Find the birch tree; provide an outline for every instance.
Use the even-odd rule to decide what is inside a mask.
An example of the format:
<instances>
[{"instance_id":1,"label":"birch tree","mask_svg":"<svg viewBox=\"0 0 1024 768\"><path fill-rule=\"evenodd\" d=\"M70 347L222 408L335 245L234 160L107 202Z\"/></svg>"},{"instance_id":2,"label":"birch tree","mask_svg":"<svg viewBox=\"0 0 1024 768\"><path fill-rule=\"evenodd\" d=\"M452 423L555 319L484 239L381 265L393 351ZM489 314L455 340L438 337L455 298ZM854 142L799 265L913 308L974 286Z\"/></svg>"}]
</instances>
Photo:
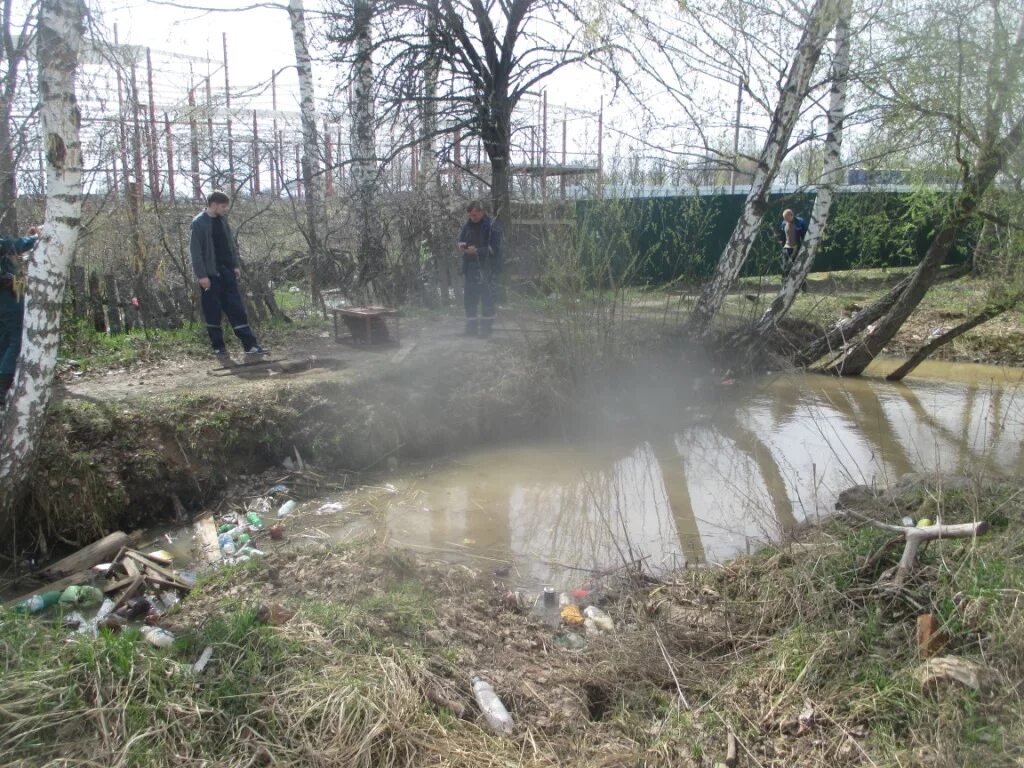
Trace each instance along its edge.
<instances>
[{"instance_id":1,"label":"birch tree","mask_svg":"<svg viewBox=\"0 0 1024 768\"><path fill-rule=\"evenodd\" d=\"M74 83L84 31L85 7L81 0L42 0L37 40L42 125L47 171L46 210L42 237L28 264L23 341L19 368L14 385L12 402L5 413L0 448L0 513L7 522L30 474L33 454L43 427L53 381L60 338L61 309L69 268L75 253L81 222L82 190L82 158L79 134L80 118Z\"/></svg>"},{"instance_id":2,"label":"birch tree","mask_svg":"<svg viewBox=\"0 0 1024 768\"><path fill-rule=\"evenodd\" d=\"M837 186L843 182L843 167L841 158L842 136L845 119L850 61L850 29L852 5L851 0L842 0L835 29L835 54L832 68L830 98L827 115L828 126L824 145L825 157L821 183L817 188L806 238L791 269L783 277L780 290L753 330L756 336L763 336L790 310L810 271L820 249Z\"/></svg>"},{"instance_id":3,"label":"birch tree","mask_svg":"<svg viewBox=\"0 0 1024 768\"><path fill-rule=\"evenodd\" d=\"M816 0L809 16L802 36L780 92L745 203L739 219L710 280L703 287L688 321L688 331L698 338L706 335L747 259L767 207L769 191L789 147L790 138L801 111L801 106L809 90L812 76L828 36L836 23L840 0Z\"/></svg>"},{"instance_id":4,"label":"birch tree","mask_svg":"<svg viewBox=\"0 0 1024 768\"><path fill-rule=\"evenodd\" d=\"M301 168L305 198L306 226L305 235L310 252L308 263L308 273L312 298L315 305L323 305L319 287L319 271L326 227L326 213L323 188L323 179L319 162L320 149L313 84L312 60L309 51L303 0L288 0L288 12L293 40L300 94L300 110L303 145Z\"/></svg>"},{"instance_id":5,"label":"birch tree","mask_svg":"<svg viewBox=\"0 0 1024 768\"><path fill-rule=\"evenodd\" d=\"M357 241L357 289L367 294L369 300L383 291L383 280L387 270L379 196L380 170L376 147L376 135L373 58L373 28L374 6L372 0L353 0L351 19L351 39L354 51L351 76L352 86L351 125L351 174L355 188L355 211L358 230Z\"/></svg>"}]
</instances>

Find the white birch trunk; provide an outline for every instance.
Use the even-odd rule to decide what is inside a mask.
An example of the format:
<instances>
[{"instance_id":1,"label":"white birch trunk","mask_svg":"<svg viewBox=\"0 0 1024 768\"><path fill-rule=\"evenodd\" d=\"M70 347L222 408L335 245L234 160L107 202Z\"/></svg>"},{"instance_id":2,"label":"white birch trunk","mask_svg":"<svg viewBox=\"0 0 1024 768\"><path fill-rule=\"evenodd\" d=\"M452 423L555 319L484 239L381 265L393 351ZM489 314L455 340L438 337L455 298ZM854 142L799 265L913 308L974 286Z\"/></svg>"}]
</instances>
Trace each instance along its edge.
<instances>
[{"instance_id":1,"label":"white birch trunk","mask_svg":"<svg viewBox=\"0 0 1024 768\"><path fill-rule=\"evenodd\" d=\"M827 116L828 121L822 182L818 187L806 237L797 259L787 274L783 275L780 291L755 327L755 334L762 335L772 328L789 311L819 252L837 186L842 182L841 150L850 59L850 23L852 4L850 0L842 0L839 18L836 24L835 48L830 99Z\"/></svg>"},{"instance_id":2,"label":"white birch trunk","mask_svg":"<svg viewBox=\"0 0 1024 768\"><path fill-rule=\"evenodd\" d=\"M0 444L0 522L7 522L29 476L33 453L43 427L53 381L60 338L61 311L69 267L73 259L81 223L82 187L82 160L79 134L80 114L75 95L74 78L84 31L85 5L79 0L42 0L40 14L38 50L42 132L44 136L47 168L47 193L43 233L38 245L28 258L26 301L21 357L9 407L5 413Z\"/></svg>"},{"instance_id":3,"label":"white birch trunk","mask_svg":"<svg viewBox=\"0 0 1024 768\"><path fill-rule=\"evenodd\" d=\"M353 97L351 121L352 177L355 186L357 225L359 229L357 257L358 263L358 289L366 294L367 301L372 301L380 291L385 268L382 225L377 197L379 178L375 142L375 120L371 25L373 10L371 0L353 0L353 36L355 40L355 56L353 64Z\"/></svg>"},{"instance_id":4,"label":"white birch trunk","mask_svg":"<svg viewBox=\"0 0 1024 768\"><path fill-rule=\"evenodd\" d=\"M303 143L302 173L305 196L306 224L306 235L310 251L309 274L313 303L320 304L319 277L319 264L326 224L326 213L323 186L323 177L320 172L319 155L320 150L317 126L311 58L308 47L304 14L303 0L289 0L288 10L292 33L300 96L300 113Z\"/></svg>"},{"instance_id":5,"label":"white birch trunk","mask_svg":"<svg viewBox=\"0 0 1024 768\"><path fill-rule=\"evenodd\" d=\"M781 91L743 210L731 237L725 248L712 278L703 288L689 320L689 332L698 339L706 335L748 257L750 249L759 231L770 189L788 149L789 141L822 49L835 24L840 0L817 0L812 12Z\"/></svg>"}]
</instances>

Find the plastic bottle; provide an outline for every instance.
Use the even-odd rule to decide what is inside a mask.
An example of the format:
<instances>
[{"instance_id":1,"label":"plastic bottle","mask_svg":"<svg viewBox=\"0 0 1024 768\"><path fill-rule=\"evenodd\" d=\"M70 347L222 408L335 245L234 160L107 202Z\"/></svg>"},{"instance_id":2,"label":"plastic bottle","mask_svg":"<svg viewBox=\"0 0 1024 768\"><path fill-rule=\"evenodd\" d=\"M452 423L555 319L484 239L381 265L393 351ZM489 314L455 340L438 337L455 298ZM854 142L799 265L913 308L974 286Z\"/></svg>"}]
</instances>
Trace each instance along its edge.
<instances>
[{"instance_id":1,"label":"plastic bottle","mask_svg":"<svg viewBox=\"0 0 1024 768\"><path fill-rule=\"evenodd\" d=\"M246 516L249 524L257 528L263 528L263 523L262 518L254 511L249 511Z\"/></svg>"},{"instance_id":2,"label":"plastic bottle","mask_svg":"<svg viewBox=\"0 0 1024 768\"><path fill-rule=\"evenodd\" d=\"M244 547L246 545L250 542L250 537L248 533L241 533L238 537L237 542L238 546Z\"/></svg>"},{"instance_id":3,"label":"plastic bottle","mask_svg":"<svg viewBox=\"0 0 1024 768\"><path fill-rule=\"evenodd\" d=\"M513 729L513 720L503 703L494 690L491 684L478 676L471 677L474 696L487 723L491 729L498 733L505 734L511 734Z\"/></svg>"},{"instance_id":4,"label":"plastic bottle","mask_svg":"<svg viewBox=\"0 0 1024 768\"><path fill-rule=\"evenodd\" d=\"M14 611L18 613L26 613L33 614L38 613L58 603L61 595L60 591L51 591L35 595L20 603L15 606Z\"/></svg>"},{"instance_id":5,"label":"plastic bottle","mask_svg":"<svg viewBox=\"0 0 1024 768\"><path fill-rule=\"evenodd\" d=\"M173 634L159 627L147 626L142 626L140 630L144 638L152 645L159 648L165 648L171 645L175 639Z\"/></svg>"},{"instance_id":6,"label":"plastic bottle","mask_svg":"<svg viewBox=\"0 0 1024 768\"><path fill-rule=\"evenodd\" d=\"M236 547L233 541L229 541L221 545L221 549L224 555L229 556L227 557L233 556L236 552Z\"/></svg>"},{"instance_id":7,"label":"plastic bottle","mask_svg":"<svg viewBox=\"0 0 1024 768\"><path fill-rule=\"evenodd\" d=\"M614 622L608 614L595 606L589 606L584 609L583 613L586 618L590 620L588 626L592 625L601 631L608 632L614 631Z\"/></svg>"},{"instance_id":8,"label":"plastic bottle","mask_svg":"<svg viewBox=\"0 0 1024 768\"><path fill-rule=\"evenodd\" d=\"M280 518L286 517L294 512L297 506L297 502L293 500L289 500L282 505L276 515Z\"/></svg>"}]
</instances>

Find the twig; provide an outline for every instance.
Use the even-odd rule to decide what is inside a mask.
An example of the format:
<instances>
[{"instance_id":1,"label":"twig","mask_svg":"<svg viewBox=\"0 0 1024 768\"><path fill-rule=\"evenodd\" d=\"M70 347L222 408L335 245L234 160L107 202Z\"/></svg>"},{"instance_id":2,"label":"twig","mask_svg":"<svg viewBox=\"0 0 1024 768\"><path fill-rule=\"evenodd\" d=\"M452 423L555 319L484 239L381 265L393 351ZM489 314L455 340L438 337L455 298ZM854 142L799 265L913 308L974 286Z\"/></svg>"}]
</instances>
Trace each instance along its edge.
<instances>
[{"instance_id":1,"label":"twig","mask_svg":"<svg viewBox=\"0 0 1024 768\"><path fill-rule=\"evenodd\" d=\"M654 631L663 658L673 678L677 691L681 706L686 710L690 710L691 708L674 670L658 630L655 626Z\"/></svg>"}]
</instances>

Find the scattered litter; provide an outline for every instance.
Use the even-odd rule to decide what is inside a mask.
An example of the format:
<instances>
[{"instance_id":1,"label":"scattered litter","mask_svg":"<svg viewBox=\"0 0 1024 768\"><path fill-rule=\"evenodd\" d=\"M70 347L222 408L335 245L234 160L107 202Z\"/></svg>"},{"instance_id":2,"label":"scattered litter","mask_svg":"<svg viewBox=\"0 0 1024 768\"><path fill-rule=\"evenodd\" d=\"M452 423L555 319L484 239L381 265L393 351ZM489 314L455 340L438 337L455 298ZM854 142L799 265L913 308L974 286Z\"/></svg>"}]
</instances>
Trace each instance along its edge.
<instances>
[{"instance_id":1,"label":"scattered litter","mask_svg":"<svg viewBox=\"0 0 1024 768\"><path fill-rule=\"evenodd\" d=\"M297 502L293 500L289 500L281 506L277 513L278 518L286 517L294 512L297 507Z\"/></svg>"},{"instance_id":2,"label":"scattered litter","mask_svg":"<svg viewBox=\"0 0 1024 768\"><path fill-rule=\"evenodd\" d=\"M584 617L577 605L570 604L563 607L561 611L561 619L566 625L573 626L582 626L584 623Z\"/></svg>"},{"instance_id":3,"label":"scattered litter","mask_svg":"<svg viewBox=\"0 0 1024 768\"><path fill-rule=\"evenodd\" d=\"M213 653L213 646L207 646L203 651L200 656L193 666L193 673L197 675L202 674L212 657Z\"/></svg>"},{"instance_id":4,"label":"scattered litter","mask_svg":"<svg viewBox=\"0 0 1024 768\"><path fill-rule=\"evenodd\" d=\"M278 484L271 487L268 491L268 495L285 495L288 493L288 489L286 485L282 484Z\"/></svg>"},{"instance_id":5,"label":"scattered litter","mask_svg":"<svg viewBox=\"0 0 1024 768\"><path fill-rule=\"evenodd\" d=\"M100 563L93 566L92 570L102 574L105 573L112 567L112 563Z\"/></svg>"},{"instance_id":6,"label":"scattered litter","mask_svg":"<svg viewBox=\"0 0 1024 768\"><path fill-rule=\"evenodd\" d=\"M174 557L171 553L165 550L158 550L158 551L146 553L146 556L160 564L165 565L171 565Z\"/></svg>"},{"instance_id":7,"label":"scattered litter","mask_svg":"<svg viewBox=\"0 0 1024 768\"><path fill-rule=\"evenodd\" d=\"M334 514L343 512L346 508L346 504L342 502L329 502L320 506L316 513L317 515Z\"/></svg>"},{"instance_id":8,"label":"scattered litter","mask_svg":"<svg viewBox=\"0 0 1024 768\"><path fill-rule=\"evenodd\" d=\"M589 606L584 609L583 614L585 617L585 627L589 630L595 629L599 632L614 632L614 623L612 619L606 612L595 606Z\"/></svg>"},{"instance_id":9,"label":"scattered litter","mask_svg":"<svg viewBox=\"0 0 1024 768\"><path fill-rule=\"evenodd\" d=\"M281 540L284 538L285 528L284 524L279 523L270 528L270 536L272 540Z\"/></svg>"},{"instance_id":10,"label":"scattered litter","mask_svg":"<svg viewBox=\"0 0 1024 768\"><path fill-rule=\"evenodd\" d=\"M163 628L151 626L143 626L140 631L147 642L158 648L167 648L174 642L175 638L173 634Z\"/></svg>"},{"instance_id":11,"label":"scattered litter","mask_svg":"<svg viewBox=\"0 0 1024 768\"><path fill-rule=\"evenodd\" d=\"M69 605L81 607L87 607L102 604L104 597L102 591L94 587L90 586L74 585L66 588L60 596L59 601L60 605Z\"/></svg>"},{"instance_id":12,"label":"scattered litter","mask_svg":"<svg viewBox=\"0 0 1024 768\"><path fill-rule=\"evenodd\" d=\"M502 734L511 734L514 726L512 718L501 700L495 692L491 684L478 676L473 676L471 680L473 692L478 705L489 727L496 732Z\"/></svg>"}]
</instances>

